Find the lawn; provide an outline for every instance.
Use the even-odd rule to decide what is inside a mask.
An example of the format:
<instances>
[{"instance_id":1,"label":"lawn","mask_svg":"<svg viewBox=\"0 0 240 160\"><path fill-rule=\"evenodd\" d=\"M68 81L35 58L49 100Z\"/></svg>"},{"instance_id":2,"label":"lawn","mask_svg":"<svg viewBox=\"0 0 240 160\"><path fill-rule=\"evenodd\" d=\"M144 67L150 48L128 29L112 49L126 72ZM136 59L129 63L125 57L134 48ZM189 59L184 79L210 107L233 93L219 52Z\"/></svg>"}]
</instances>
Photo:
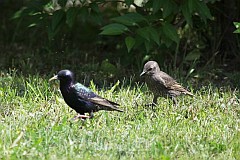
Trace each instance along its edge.
<instances>
[{"instance_id":1,"label":"lawn","mask_svg":"<svg viewBox=\"0 0 240 160\"><path fill-rule=\"evenodd\" d=\"M52 75L39 76L39 75L24 76L14 71L0 72L0 159L114 159L208 159L239 159L240 155L240 113L239 90L224 86L220 88L210 84L195 90L189 83L189 89L196 95L193 97L183 96L178 98L179 103L177 107L173 106L170 99L159 98L159 105L152 109L143 105L152 101L152 95L148 92L146 86L135 84L130 86L121 80L110 87L97 88L93 80L89 86L93 91L106 98L122 105L120 107L126 112L110 112L100 111L96 113L94 119L88 120L84 122L70 120L76 115L75 111L71 110L65 103L58 89L59 85L58 81L49 83L48 80Z\"/></svg>"}]
</instances>

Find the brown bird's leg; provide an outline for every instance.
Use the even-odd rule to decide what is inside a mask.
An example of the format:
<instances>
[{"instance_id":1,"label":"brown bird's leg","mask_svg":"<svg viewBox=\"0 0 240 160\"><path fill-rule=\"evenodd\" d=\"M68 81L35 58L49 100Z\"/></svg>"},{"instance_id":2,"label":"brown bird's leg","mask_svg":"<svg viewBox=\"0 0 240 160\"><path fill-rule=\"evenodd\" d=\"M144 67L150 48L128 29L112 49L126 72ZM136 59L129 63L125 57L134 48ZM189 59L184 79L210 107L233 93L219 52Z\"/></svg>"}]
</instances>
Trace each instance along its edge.
<instances>
[{"instance_id":1,"label":"brown bird's leg","mask_svg":"<svg viewBox=\"0 0 240 160\"><path fill-rule=\"evenodd\" d=\"M74 118L72 118L73 123L74 122L79 119L81 120L82 124L83 125L78 128L81 129L82 129L85 123L85 121L87 118L91 118L89 116L83 115L78 113Z\"/></svg>"},{"instance_id":2,"label":"brown bird's leg","mask_svg":"<svg viewBox=\"0 0 240 160\"><path fill-rule=\"evenodd\" d=\"M155 96L154 94L153 105L157 105L157 102L158 96Z\"/></svg>"},{"instance_id":3,"label":"brown bird's leg","mask_svg":"<svg viewBox=\"0 0 240 160\"><path fill-rule=\"evenodd\" d=\"M78 119L79 115L78 113L76 116L75 116L70 120L75 121Z\"/></svg>"},{"instance_id":4,"label":"brown bird's leg","mask_svg":"<svg viewBox=\"0 0 240 160\"><path fill-rule=\"evenodd\" d=\"M83 119L81 120L86 119L91 117L84 115L78 114L73 118L71 119L74 121L78 119Z\"/></svg>"},{"instance_id":5,"label":"brown bird's leg","mask_svg":"<svg viewBox=\"0 0 240 160\"><path fill-rule=\"evenodd\" d=\"M152 103L144 105L147 107L150 107L148 106L152 107L152 110L154 110L154 108L157 104L157 102L158 96L155 96L154 94L154 98Z\"/></svg>"},{"instance_id":6,"label":"brown bird's leg","mask_svg":"<svg viewBox=\"0 0 240 160\"><path fill-rule=\"evenodd\" d=\"M177 102L176 97L172 96L171 96L171 98L173 101L174 106L177 106Z\"/></svg>"}]
</instances>

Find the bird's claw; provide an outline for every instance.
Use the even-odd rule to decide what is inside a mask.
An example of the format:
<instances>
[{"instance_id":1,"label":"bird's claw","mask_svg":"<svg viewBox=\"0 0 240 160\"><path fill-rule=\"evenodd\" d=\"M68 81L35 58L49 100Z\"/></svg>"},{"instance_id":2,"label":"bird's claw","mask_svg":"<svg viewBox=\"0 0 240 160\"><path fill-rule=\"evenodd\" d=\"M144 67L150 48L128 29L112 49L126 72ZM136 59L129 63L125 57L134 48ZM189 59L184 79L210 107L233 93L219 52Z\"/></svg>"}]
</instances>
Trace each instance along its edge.
<instances>
[{"instance_id":1,"label":"bird's claw","mask_svg":"<svg viewBox=\"0 0 240 160\"><path fill-rule=\"evenodd\" d=\"M75 121L79 119L84 120L90 118L90 116L88 116L79 114L77 115L73 118L72 117L72 121Z\"/></svg>"},{"instance_id":2,"label":"bird's claw","mask_svg":"<svg viewBox=\"0 0 240 160\"><path fill-rule=\"evenodd\" d=\"M90 114L89 119L92 119L94 117L94 113L92 112L91 113L90 111L89 116Z\"/></svg>"},{"instance_id":3,"label":"bird's claw","mask_svg":"<svg viewBox=\"0 0 240 160\"><path fill-rule=\"evenodd\" d=\"M145 103L145 107L151 107L153 111L154 110L155 112L155 106L156 108L157 104L153 102L154 103L146 104Z\"/></svg>"},{"instance_id":4,"label":"bird's claw","mask_svg":"<svg viewBox=\"0 0 240 160\"><path fill-rule=\"evenodd\" d=\"M157 106L157 104L155 103L151 103L149 104L145 104L146 107L150 107Z\"/></svg>"}]
</instances>

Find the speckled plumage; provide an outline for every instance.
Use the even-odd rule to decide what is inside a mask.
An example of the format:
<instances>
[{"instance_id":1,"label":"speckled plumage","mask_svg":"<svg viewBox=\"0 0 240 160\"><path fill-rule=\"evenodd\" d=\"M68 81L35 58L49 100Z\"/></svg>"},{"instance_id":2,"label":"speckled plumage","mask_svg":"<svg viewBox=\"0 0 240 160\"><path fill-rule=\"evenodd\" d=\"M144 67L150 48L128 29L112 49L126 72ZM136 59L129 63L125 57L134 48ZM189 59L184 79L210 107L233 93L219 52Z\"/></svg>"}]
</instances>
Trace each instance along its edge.
<instances>
[{"instance_id":1,"label":"speckled plumage","mask_svg":"<svg viewBox=\"0 0 240 160\"><path fill-rule=\"evenodd\" d=\"M100 110L115 111L123 112L122 110L118 108L119 104L110 101L106 99L99 96L90 90L90 89L79 83L75 83L74 76L74 75L71 71L67 70L60 70L57 75L50 79L51 80L56 79L60 80L60 89L63 97L68 106L69 106L81 115L84 115L85 113L89 113L91 119L93 116L93 112L96 112Z\"/></svg>"},{"instance_id":2,"label":"speckled plumage","mask_svg":"<svg viewBox=\"0 0 240 160\"><path fill-rule=\"evenodd\" d=\"M194 95L192 93L188 91L178 83L170 76L166 73L160 70L158 63L154 61L148 61L144 66L143 71L140 76L145 76L145 81L150 91L152 91L154 95L153 103L156 104L157 104L157 98L160 97L166 97L168 96L172 98L175 104L176 104L176 100L175 97L180 95L183 94L184 94L192 96Z\"/></svg>"}]
</instances>

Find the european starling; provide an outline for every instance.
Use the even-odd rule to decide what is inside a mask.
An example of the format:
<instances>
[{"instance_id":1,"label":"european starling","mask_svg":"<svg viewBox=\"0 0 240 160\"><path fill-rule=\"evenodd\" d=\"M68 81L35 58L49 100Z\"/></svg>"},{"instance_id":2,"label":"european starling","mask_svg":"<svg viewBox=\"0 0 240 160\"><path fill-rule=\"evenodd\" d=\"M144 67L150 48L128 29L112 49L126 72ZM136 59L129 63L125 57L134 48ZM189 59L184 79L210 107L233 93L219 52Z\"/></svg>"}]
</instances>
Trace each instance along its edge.
<instances>
[{"instance_id":1,"label":"european starling","mask_svg":"<svg viewBox=\"0 0 240 160\"><path fill-rule=\"evenodd\" d=\"M157 103L157 98L161 96L162 97L167 97L169 96L173 101L176 106L177 102L175 97L180 95L183 94L193 96L193 94L192 93L188 91L178 83L170 76L166 73L160 70L158 63L154 61L149 61L144 65L143 72L139 75L141 76L145 75L145 80L149 89L153 92L154 96L153 103L155 106Z\"/></svg>"},{"instance_id":2,"label":"european starling","mask_svg":"<svg viewBox=\"0 0 240 160\"><path fill-rule=\"evenodd\" d=\"M73 109L79 114L77 118L93 118L94 114L92 113L100 110L115 111L123 112L124 111L118 108L119 104L113 102L101 97L96 94L91 90L83 85L79 83L75 83L75 78L73 73L69 70L60 70L57 75L48 80L50 81L56 79L60 80L60 89L63 97L68 106L69 106ZM90 117L83 114L88 113L89 113Z\"/></svg>"}]
</instances>

